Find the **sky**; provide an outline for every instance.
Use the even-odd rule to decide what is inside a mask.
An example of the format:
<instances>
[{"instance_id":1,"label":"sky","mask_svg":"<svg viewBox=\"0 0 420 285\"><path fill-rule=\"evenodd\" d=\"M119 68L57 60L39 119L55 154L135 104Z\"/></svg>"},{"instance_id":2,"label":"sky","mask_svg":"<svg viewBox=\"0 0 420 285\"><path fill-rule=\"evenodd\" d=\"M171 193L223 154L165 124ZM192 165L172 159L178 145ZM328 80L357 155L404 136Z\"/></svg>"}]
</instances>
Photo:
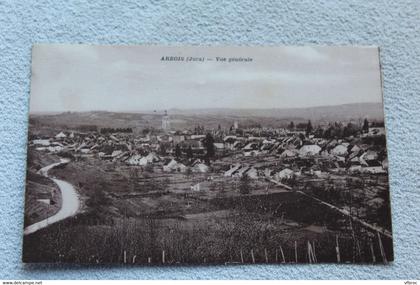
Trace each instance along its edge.
<instances>
[{"instance_id":1,"label":"sky","mask_svg":"<svg viewBox=\"0 0 420 285\"><path fill-rule=\"evenodd\" d=\"M138 46L49 45L34 45L32 52L32 71L30 105L30 113L47 112L80 111L102 110L107 111L127 111L131 112L172 109L239 108L243 109L293 108L368 102L382 102L382 96L378 49L374 47L330 47L326 46L274 47L258 47ZM218 62L215 57L226 58L252 58L251 62ZM161 58L169 56L184 57L184 61L166 61ZM204 58L204 61L186 61L187 57Z\"/></svg>"}]
</instances>

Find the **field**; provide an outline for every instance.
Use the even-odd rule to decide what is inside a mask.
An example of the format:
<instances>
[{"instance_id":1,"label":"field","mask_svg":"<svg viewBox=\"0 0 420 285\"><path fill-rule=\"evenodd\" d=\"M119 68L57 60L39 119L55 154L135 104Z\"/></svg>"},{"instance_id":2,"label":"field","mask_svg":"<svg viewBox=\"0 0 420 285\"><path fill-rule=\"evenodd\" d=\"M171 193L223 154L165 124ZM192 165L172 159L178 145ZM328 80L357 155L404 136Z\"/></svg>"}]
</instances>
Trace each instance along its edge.
<instances>
[{"instance_id":1,"label":"field","mask_svg":"<svg viewBox=\"0 0 420 285\"><path fill-rule=\"evenodd\" d=\"M112 263L199 263L326 262L337 262L337 243L339 247L339 262L373 262L382 260L381 246L385 248L386 260L392 260L392 240L382 237L380 243L377 235L343 215L297 192L302 191L333 203L338 206L352 210L359 217L389 229L388 219L381 214L381 208L367 207L365 202L380 196L387 196L387 178L383 176L350 177L346 175L332 175L325 179L315 179L309 176L299 178L291 191L263 179L251 182L250 194L240 194L240 178L222 176L221 171L228 162L222 159L212 167L212 171L207 173L166 173L161 170L161 165L157 164L147 170L115 161L107 161L92 157L81 157L68 164L50 171L51 176L67 180L77 188L82 202L81 211L77 216L52 225L24 238L25 253L24 261L45 262ZM200 191L191 191L190 186L200 182ZM326 192L318 189L334 189L340 193ZM360 186L361 179L366 186ZM356 183L361 189L355 188Z\"/></svg>"}]
</instances>

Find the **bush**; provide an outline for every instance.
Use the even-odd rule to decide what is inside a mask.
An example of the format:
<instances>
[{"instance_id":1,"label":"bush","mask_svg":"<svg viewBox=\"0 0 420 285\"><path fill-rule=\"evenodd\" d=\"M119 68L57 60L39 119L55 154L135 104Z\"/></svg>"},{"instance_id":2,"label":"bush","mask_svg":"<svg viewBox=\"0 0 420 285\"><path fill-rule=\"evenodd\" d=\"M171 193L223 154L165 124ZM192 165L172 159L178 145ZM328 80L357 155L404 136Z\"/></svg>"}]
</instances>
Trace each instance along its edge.
<instances>
[{"instance_id":1,"label":"bush","mask_svg":"<svg viewBox=\"0 0 420 285\"><path fill-rule=\"evenodd\" d=\"M94 189L86 204L90 207L94 209L99 209L103 207L107 206L111 204L111 200L106 194L104 191L104 188L102 184L98 184Z\"/></svg>"},{"instance_id":2,"label":"bush","mask_svg":"<svg viewBox=\"0 0 420 285\"><path fill-rule=\"evenodd\" d=\"M149 164L148 163L145 167L145 171L151 173L155 172L154 171L154 169L153 165Z\"/></svg>"}]
</instances>

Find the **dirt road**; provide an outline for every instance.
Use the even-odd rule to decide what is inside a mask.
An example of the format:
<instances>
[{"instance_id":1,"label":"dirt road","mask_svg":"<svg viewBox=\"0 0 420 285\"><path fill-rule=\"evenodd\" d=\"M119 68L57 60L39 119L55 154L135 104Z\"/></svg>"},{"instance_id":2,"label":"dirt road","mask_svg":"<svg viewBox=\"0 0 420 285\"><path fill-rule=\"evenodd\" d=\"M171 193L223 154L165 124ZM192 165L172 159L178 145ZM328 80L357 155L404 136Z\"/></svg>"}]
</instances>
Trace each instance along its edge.
<instances>
[{"instance_id":1,"label":"dirt road","mask_svg":"<svg viewBox=\"0 0 420 285\"><path fill-rule=\"evenodd\" d=\"M53 168L60 165L65 164L70 161L66 159L61 159L61 161L47 166L39 170L39 173L51 179L59 188L61 192L62 199L62 204L60 210L54 215L43 220L33 224L29 226L24 229L24 234L27 235L35 232L52 224L72 216L76 214L79 209L80 205L78 194L73 185L63 180L52 178L48 176L48 171Z\"/></svg>"}]
</instances>

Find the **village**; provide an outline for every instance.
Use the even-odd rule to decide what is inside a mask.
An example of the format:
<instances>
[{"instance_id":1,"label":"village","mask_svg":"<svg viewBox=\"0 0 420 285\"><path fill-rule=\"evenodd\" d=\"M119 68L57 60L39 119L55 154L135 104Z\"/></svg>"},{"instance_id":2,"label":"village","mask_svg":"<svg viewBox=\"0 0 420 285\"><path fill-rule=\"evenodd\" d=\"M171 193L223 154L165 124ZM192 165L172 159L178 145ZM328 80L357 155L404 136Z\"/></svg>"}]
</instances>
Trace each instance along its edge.
<instances>
[{"instance_id":1,"label":"village","mask_svg":"<svg viewBox=\"0 0 420 285\"><path fill-rule=\"evenodd\" d=\"M37 151L58 154L70 155L76 159L85 158L95 158L137 166L143 171L147 168L170 173L175 172L184 173L188 172L209 173L211 167L217 167L225 177L241 177L246 175L251 179L261 179L270 178L279 182L304 175L309 175L320 178L333 173L349 173L386 174L388 165L385 146L385 130L383 126L376 127L362 126L358 129L350 123L340 134L325 134L341 128L336 126L329 126L324 130L320 128L314 130L312 126L308 129L306 124L299 129L292 126L288 128L269 129L261 128L240 128L236 120L228 130L222 128L207 130L199 126L192 130L171 130L169 115L163 115L161 131L150 133L146 130L139 136L134 135L131 129L110 129L103 128L99 131L87 132L64 130L51 137L39 137L31 139L28 145Z\"/></svg>"},{"instance_id":2,"label":"village","mask_svg":"<svg viewBox=\"0 0 420 285\"><path fill-rule=\"evenodd\" d=\"M192 223L200 220L200 227L217 219L229 222L241 202L240 213L254 213L265 218L276 217L285 233L303 229L321 235L330 230L336 231L349 230L349 219L368 226L374 232L389 233L391 225L386 215L388 199L387 160L385 141L385 130L382 122L333 122L313 126L311 121L295 123L291 120L287 126L275 128L244 124L235 120L230 126L209 128L199 125L191 129L174 129L169 115L165 112L161 117L161 127L134 131L130 128L92 127L61 129L48 127L48 132L30 134L29 151L39 156L49 156L68 160L63 166L51 170L54 177L65 180L74 185L82 202L82 212L105 224L125 217L137 219L156 218L171 224L171 219L179 219ZM28 224L38 221L56 211L60 201L59 191L46 189L29 192ZM311 207L305 210L307 214L301 212L302 207ZM331 219L331 214L342 218ZM321 210L327 205L328 211ZM316 206L320 202L326 205Z\"/></svg>"}]
</instances>

